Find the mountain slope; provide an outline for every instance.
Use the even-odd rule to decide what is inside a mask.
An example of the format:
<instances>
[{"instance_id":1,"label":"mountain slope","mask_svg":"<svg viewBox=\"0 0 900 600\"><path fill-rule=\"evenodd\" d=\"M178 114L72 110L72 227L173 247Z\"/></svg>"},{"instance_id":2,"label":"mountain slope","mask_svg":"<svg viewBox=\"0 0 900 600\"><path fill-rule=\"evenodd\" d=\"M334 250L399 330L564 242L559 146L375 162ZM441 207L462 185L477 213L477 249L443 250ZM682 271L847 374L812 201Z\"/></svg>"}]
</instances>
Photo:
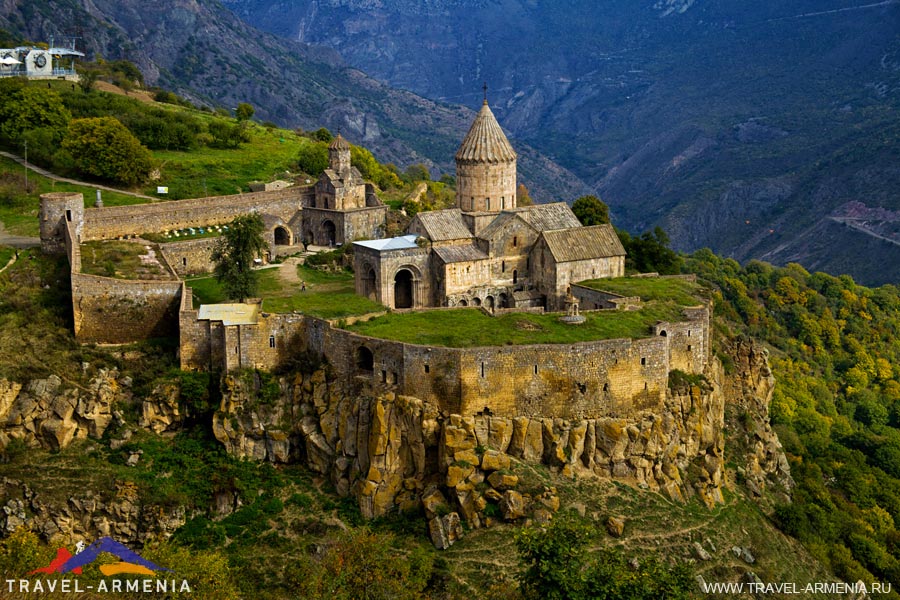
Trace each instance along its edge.
<instances>
[{"instance_id":1,"label":"mountain slope","mask_svg":"<svg viewBox=\"0 0 900 600\"><path fill-rule=\"evenodd\" d=\"M309 47L254 30L213 0L161 0L148 11L145 2L113 0L16 0L0 4L0 27L36 41L75 34L88 53L109 58L127 58L138 64L150 84L159 84L199 101L232 107L245 100L256 106L258 117L291 127L317 128L324 125L343 132L351 141L371 147L382 160L404 164L423 162L442 171L452 171L452 157L475 113L467 108L432 102L412 93L395 90L344 64L334 52ZM536 191L537 198L573 198L586 189L579 179L522 143L517 143L524 180Z\"/></svg>"},{"instance_id":2,"label":"mountain slope","mask_svg":"<svg viewBox=\"0 0 900 600\"><path fill-rule=\"evenodd\" d=\"M661 0L653 2L575 0L561 4L527 0L453 0L376 3L363 0L301 0L288 4L271 0L223 0L226 5L244 19L279 35L335 49L350 63L387 82L440 100L474 102L485 79L499 119L509 130L598 188L620 226L636 231L663 224L680 250L707 246L738 259L762 257L779 262L795 260L833 270L849 264L852 273L869 283L900 280L900 267L873 274L841 254L845 246L851 255L875 250L874 263L894 260L892 244L876 244L867 227L849 231L826 254L808 252L819 229L849 202L862 202L870 209L900 209L895 165L900 154L900 35L900 5L897 1L806 0L754 3L731 0ZM876 233L893 229L894 220L870 222Z\"/></svg>"}]
</instances>

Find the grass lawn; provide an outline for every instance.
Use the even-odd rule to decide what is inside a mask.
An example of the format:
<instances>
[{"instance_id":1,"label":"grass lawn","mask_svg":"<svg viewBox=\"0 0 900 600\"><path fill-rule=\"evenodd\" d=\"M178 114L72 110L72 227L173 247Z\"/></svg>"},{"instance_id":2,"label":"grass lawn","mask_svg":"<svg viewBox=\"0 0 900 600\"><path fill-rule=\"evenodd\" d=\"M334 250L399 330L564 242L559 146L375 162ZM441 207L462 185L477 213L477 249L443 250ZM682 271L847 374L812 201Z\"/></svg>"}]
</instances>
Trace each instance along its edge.
<instances>
[{"instance_id":1,"label":"grass lawn","mask_svg":"<svg viewBox=\"0 0 900 600\"><path fill-rule=\"evenodd\" d=\"M424 345L455 347L467 347L582 342L601 339L634 338L649 336L651 326L662 320L681 320L680 308L673 302L654 302L637 311L586 313L586 323L576 326L564 324L558 320L559 314L538 315L522 313L491 317L476 309L461 309L389 314L346 327L347 329L365 335Z\"/></svg>"},{"instance_id":2,"label":"grass lawn","mask_svg":"<svg viewBox=\"0 0 900 600\"><path fill-rule=\"evenodd\" d=\"M24 167L16 162L0 156L0 220L9 232L16 235L39 236L38 212L40 201L40 194L52 192L79 192L83 194L86 207L92 207L95 200L96 188L60 182L48 178L29 171L28 178L30 193L24 193ZM102 191L104 206L112 206L136 204L146 202L144 199L108 191Z\"/></svg>"},{"instance_id":3,"label":"grass lawn","mask_svg":"<svg viewBox=\"0 0 900 600\"><path fill-rule=\"evenodd\" d=\"M698 283L679 278L621 277L622 278L600 279L579 282L582 286L627 296L638 296L645 301L672 301L681 306L694 306L702 302L702 288Z\"/></svg>"},{"instance_id":4,"label":"grass lawn","mask_svg":"<svg viewBox=\"0 0 900 600\"><path fill-rule=\"evenodd\" d=\"M287 170L295 170L300 148L314 142L287 130L275 129L269 130L257 124L250 124L251 142L242 144L239 149L225 149L201 147L190 152L157 150L152 151L154 158L160 163L161 179L145 187L145 194L154 195L157 185L167 186L170 190L167 199L173 200L178 199L231 194L249 191L248 183L258 180L267 181ZM197 118L206 119L220 118L196 112Z\"/></svg>"},{"instance_id":5,"label":"grass lawn","mask_svg":"<svg viewBox=\"0 0 900 600\"><path fill-rule=\"evenodd\" d=\"M95 241L82 244L81 250L82 256L82 273L126 279L172 279L171 275L158 261L158 249L139 243L121 241Z\"/></svg>"},{"instance_id":6,"label":"grass lawn","mask_svg":"<svg viewBox=\"0 0 900 600\"><path fill-rule=\"evenodd\" d=\"M264 298L262 308L266 312L281 313L296 311L323 318L338 318L375 312L385 310L382 305L356 295L354 291L353 275L349 273L324 273L301 265L297 267L299 281L306 281L306 290L302 292L300 284L287 284L279 275L276 268L259 270L260 284L259 295ZM218 303L227 301L218 282L212 276L187 280L188 285L193 289L195 307L204 304Z\"/></svg>"}]
</instances>

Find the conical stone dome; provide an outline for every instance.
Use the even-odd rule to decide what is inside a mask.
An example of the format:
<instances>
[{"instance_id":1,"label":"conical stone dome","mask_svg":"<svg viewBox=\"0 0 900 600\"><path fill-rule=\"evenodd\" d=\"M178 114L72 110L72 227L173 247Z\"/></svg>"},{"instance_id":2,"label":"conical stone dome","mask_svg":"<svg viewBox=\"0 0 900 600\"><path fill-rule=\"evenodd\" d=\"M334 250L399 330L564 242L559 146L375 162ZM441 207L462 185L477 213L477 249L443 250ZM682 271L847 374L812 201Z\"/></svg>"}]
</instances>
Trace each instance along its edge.
<instances>
[{"instance_id":1,"label":"conical stone dome","mask_svg":"<svg viewBox=\"0 0 900 600\"><path fill-rule=\"evenodd\" d=\"M329 145L327 149L334 150L350 150L351 147L348 141L339 133L332 141Z\"/></svg>"},{"instance_id":2,"label":"conical stone dome","mask_svg":"<svg viewBox=\"0 0 900 600\"><path fill-rule=\"evenodd\" d=\"M516 161L517 156L491 110L486 100L475 119L455 156L456 162L469 163L495 163Z\"/></svg>"}]
</instances>

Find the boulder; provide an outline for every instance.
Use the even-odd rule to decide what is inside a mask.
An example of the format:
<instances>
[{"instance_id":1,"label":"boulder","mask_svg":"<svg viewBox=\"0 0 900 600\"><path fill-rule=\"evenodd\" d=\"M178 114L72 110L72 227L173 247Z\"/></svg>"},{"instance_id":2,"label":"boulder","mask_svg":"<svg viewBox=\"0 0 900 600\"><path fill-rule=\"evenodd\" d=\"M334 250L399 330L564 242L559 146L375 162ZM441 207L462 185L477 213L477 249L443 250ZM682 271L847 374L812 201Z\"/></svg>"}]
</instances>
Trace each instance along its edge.
<instances>
[{"instance_id":1,"label":"boulder","mask_svg":"<svg viewBox=\"0 0 900 600\"><path fill-rule=\"evenodd\" d=\"M514 490L507 490L500 501L499 506L504 519L511 521L518 519L525 516L525 504L523 496L518 492Z\"/></svg>"},{"instance_id":2,"label":"boulder","mask_svg":"<svg viewBox=\"0 0 900 600\"><path fill-rule=\"evenodd\" d=\"M494 450L487 450L481 458L481 468L485 471L495 471L503 469L509 469L510 465L510 457Z\"/></svg>"},{"instance_id":3,"label":"boulder","mask_svg":"<svg viewBox=\"0 0 900 600\"><path fill-rule=\"evenodd\" d=\"M613 537L618 538L623 535L625 524L625 519L622 517L609 517L606 522L606 528L609 534Z\"/></svg>"},{"instance_id":4,"label":"boulder","mask_svg":"<svg viewBox=\"0 0 900 600\"><path fill-rule=\"evenodd\" d=\"M511 474L505 474L499 471L495 471L488 476L488 482L494 489L502 491L515 487L518 483L518 476Z\"/></svg>"}]
</instances>

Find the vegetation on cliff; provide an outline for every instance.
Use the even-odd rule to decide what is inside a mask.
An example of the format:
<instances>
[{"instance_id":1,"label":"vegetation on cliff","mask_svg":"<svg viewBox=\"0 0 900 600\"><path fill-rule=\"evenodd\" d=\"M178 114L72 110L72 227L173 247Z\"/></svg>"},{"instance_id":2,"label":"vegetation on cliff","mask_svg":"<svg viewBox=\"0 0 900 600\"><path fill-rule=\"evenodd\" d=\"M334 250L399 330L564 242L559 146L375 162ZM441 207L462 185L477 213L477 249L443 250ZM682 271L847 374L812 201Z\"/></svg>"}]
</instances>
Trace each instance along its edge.
<instances>
[{"instance_id":1,"label":"vegetation on cliff","mask_svg":"<svg viewBox=\"0 0 900 600\"><path fill-rule=\"evenodd\" d=\"M773 518L783 530L803 541L811 551L845 581L888 581L900 587L900 432L900 349L900 293L895 285L871 289L857 284L848 276L836 277L822 273L810 274L795 263L781 269L755 260L742 267L733 260L720 258L708 251L699 251L689 258L686 267L717 287L714 295L719 327L763 340L776 350L769 358L777 382L771 408L772 421L790 459L792 474L797 483L793 504L777 505Z\"/></svg>"}]
</instances>

